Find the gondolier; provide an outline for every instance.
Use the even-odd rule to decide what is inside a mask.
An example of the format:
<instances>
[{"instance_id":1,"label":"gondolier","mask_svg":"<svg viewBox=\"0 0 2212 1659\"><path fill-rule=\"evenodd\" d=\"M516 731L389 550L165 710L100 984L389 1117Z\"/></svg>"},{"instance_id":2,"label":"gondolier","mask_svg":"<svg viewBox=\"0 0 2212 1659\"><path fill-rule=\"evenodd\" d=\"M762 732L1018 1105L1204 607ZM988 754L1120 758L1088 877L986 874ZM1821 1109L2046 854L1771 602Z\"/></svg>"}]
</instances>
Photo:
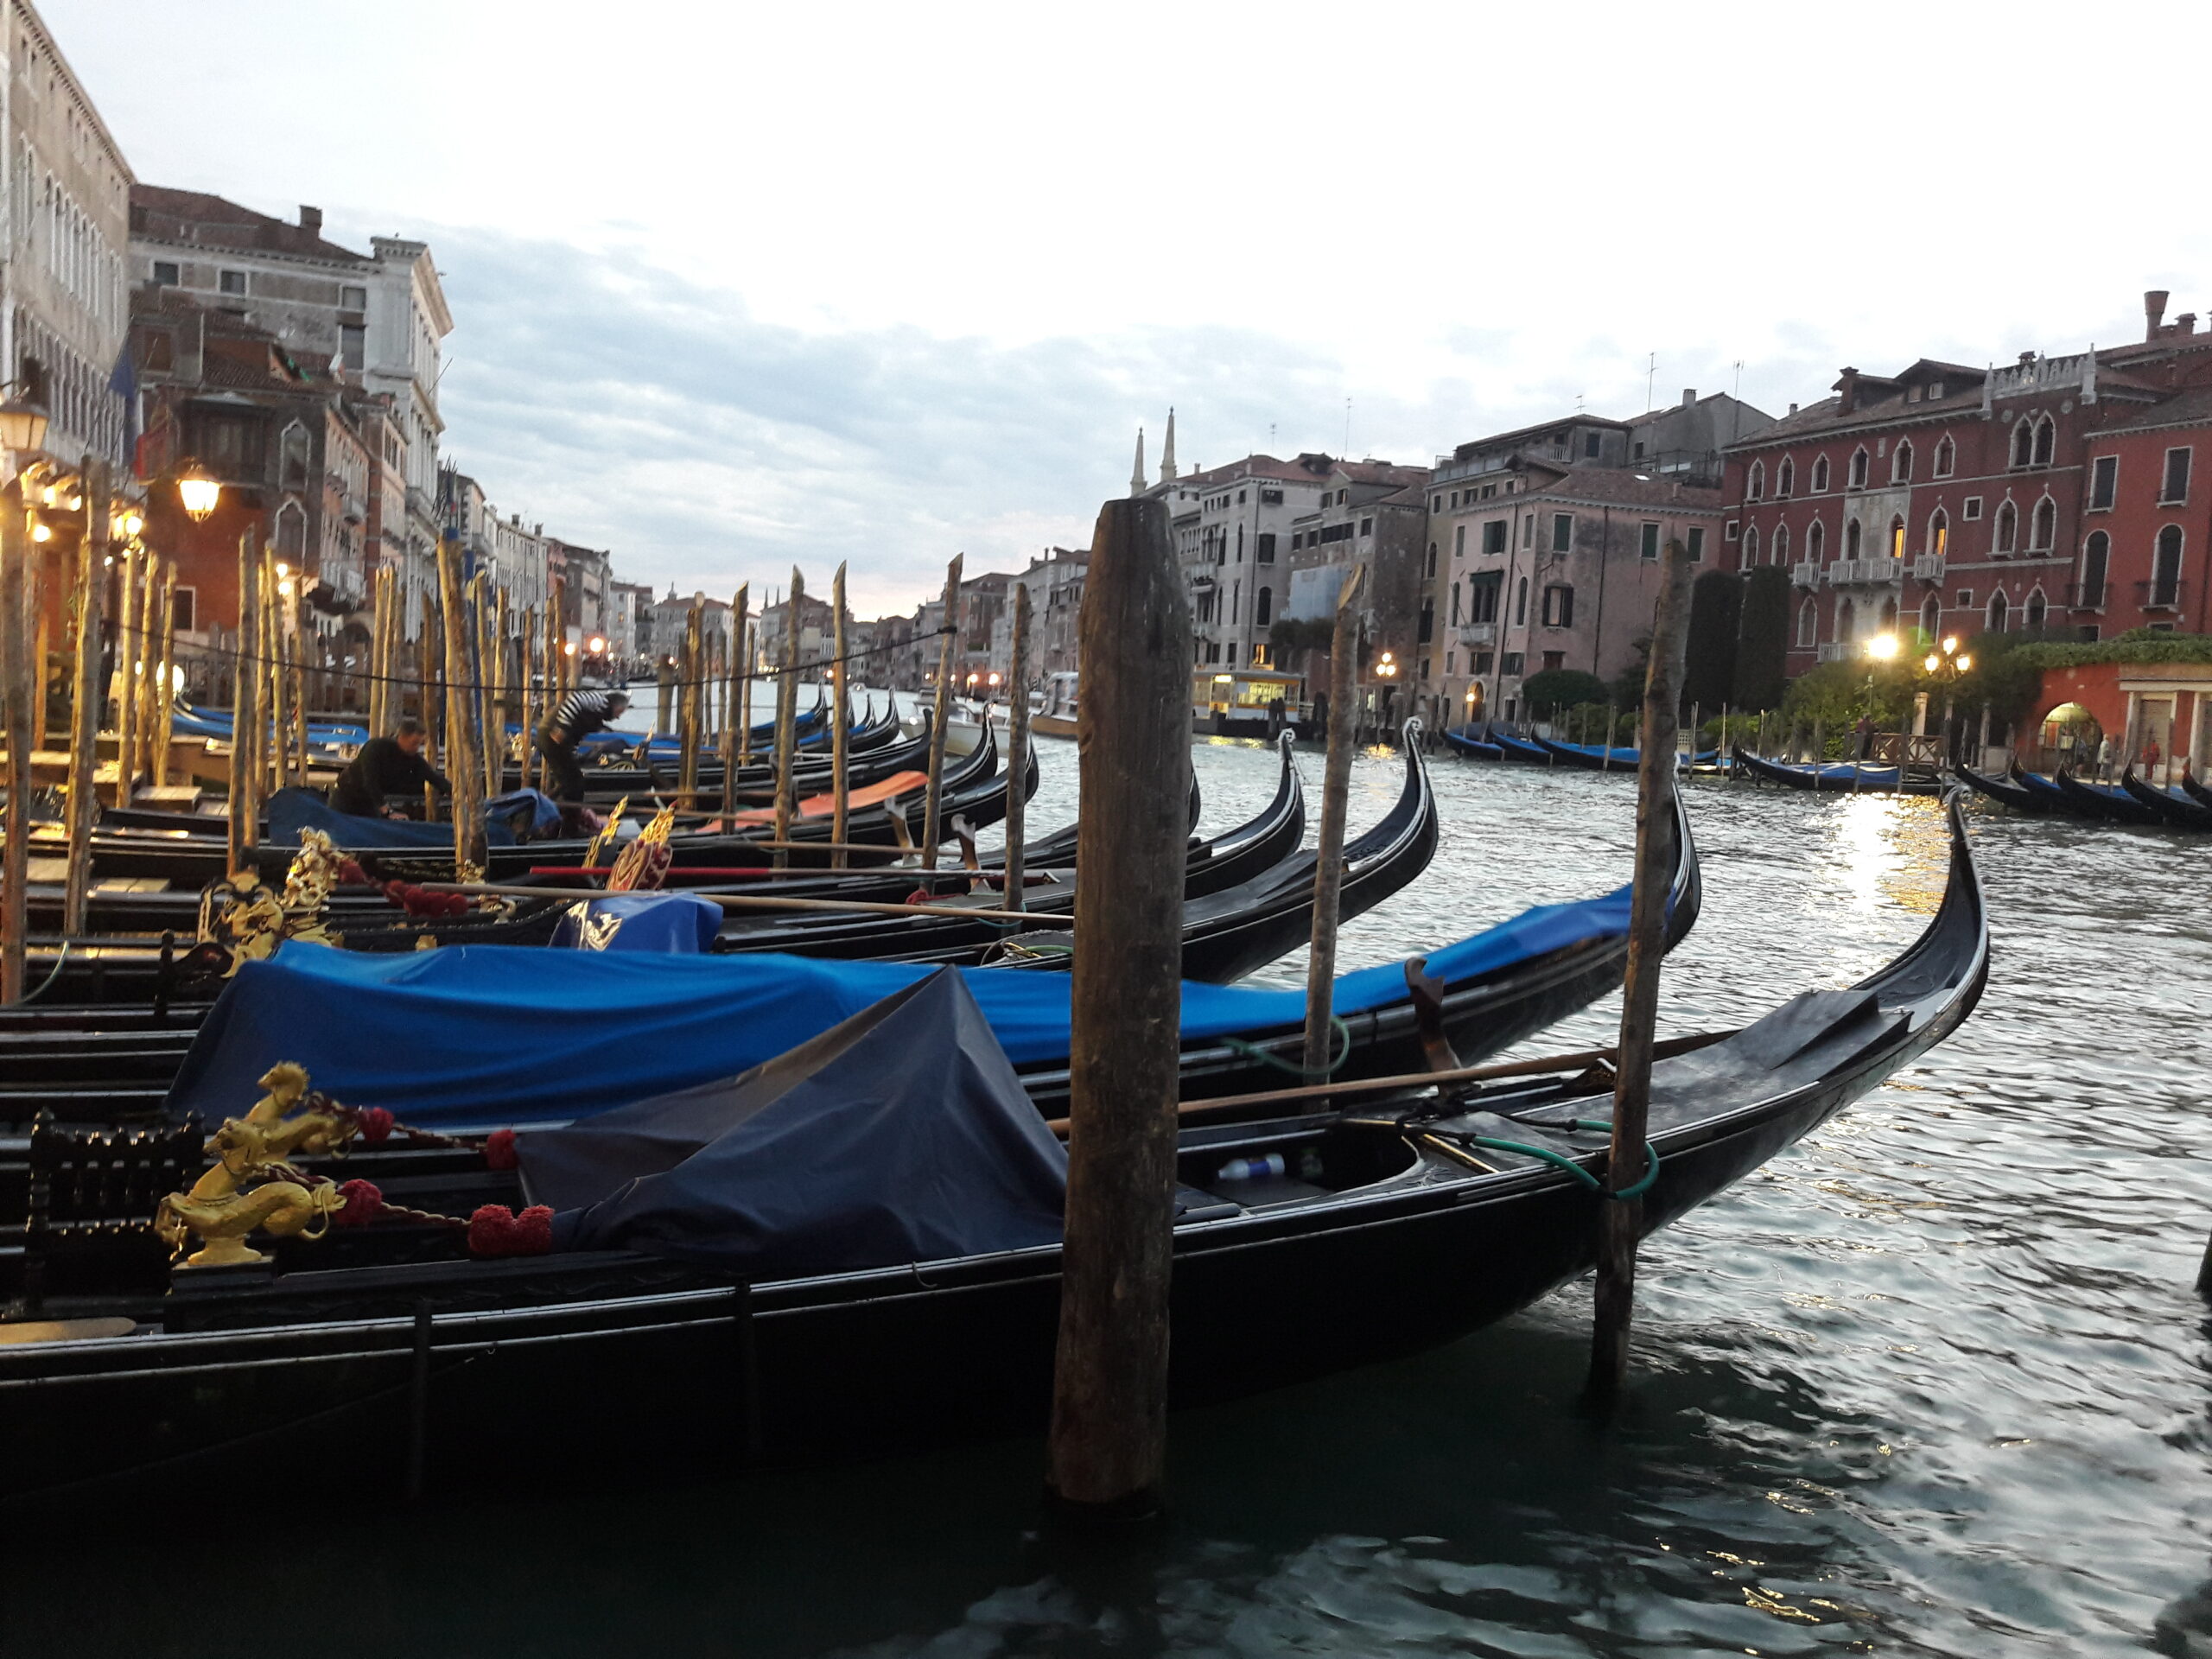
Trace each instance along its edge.
<instances>
[{"instance_id":1,"label":"gondolier","mask_svg":"<svg viewBox=\"0 0 2212 1659\"><path fill-rule=\"evenodd\" d=\"M627 696L620 690L592 691L579 690L564 697L534 740L547 768L543 791L563 804L581 804L585 791L584 778L576 759L577 746L583 738L610 726L630 706Z\"/></svg>"},{"instance_id":2,"label":"gondolier","mask_svg":"<svg viewBox=\"0 0 2212 1659\"><path fill-rule=\"evenodd\" d=\"M404 815L387 807L387 798L397 794L417 801L425 785L444 796L452 793L448 779L422 757L426 729L417 718L407 716L399 719L391 735L370 739L340 775L331 796L331 804L340 812L359 817L399 817Z\"/></svg>"}]
</instances>

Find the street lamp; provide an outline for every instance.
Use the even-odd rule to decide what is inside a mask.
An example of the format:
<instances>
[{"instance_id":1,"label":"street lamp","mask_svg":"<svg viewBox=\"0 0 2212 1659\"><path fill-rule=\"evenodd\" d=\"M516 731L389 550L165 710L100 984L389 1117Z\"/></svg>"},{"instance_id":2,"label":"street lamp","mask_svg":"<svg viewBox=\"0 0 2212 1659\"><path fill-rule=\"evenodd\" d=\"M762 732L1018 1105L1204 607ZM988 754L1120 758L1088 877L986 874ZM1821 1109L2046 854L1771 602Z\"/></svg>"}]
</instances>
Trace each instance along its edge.
<instances>
[{"instance_id":1,"label":"street lamp","mask_svg":"<svg viewBox=\"0 0 2212 1659\"><path fill-rule=\"evenodd\" d=\"M0 403L0 447L16 453L35 452L42 448L48 424L48 413L42 406L15 395Z\"/></svg>"},{"instance_id":2,"label":"street lamp","mask_svg":"<svg viewBox=\"0 0 2212 1659\"><path fill-rule=\"evenodd\" d=\"M187 512L195 522L204 522L215 510L219 501L221 484L194 461L179 478L177 485L181 503Z\"/></svg>"}]
</instances>

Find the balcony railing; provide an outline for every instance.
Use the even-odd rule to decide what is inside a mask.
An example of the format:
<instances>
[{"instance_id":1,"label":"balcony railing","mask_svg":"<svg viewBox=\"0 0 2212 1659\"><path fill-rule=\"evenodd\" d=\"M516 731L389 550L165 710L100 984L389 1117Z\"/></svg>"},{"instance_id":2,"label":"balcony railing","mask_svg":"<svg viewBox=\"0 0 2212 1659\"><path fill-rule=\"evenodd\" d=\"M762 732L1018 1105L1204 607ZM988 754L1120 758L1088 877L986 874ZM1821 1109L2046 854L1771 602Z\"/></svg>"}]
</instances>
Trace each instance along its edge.
<instances>
[{"instance_id":1,"label":"balcony railing","mask_svg":"<svg viewBox=\"0 0 2212 1659\"><path fill-rule=\"evenodd\" d=\"M1902 582L1906 561L1885 557L1838 560L1827 568L1830 586L1882 584Z\"/></svg>"},{"instance_id":2,"label":"balcony railing","mask_svg":"<svg viewBox=\"0 0 2212 1659\"><path fill-rule=\"evenodd\" d=\"M2110 585L2103 581L2068 583L2065 589L2065 603L2069 609L2087 611L2102 611L2107 604Z\"/></svg>"},{"instance_id":3,"label":"balcony railing","mask_svg":"<svg viewBox=\"0 0 2212 1659\"><path fill-rule=\"evenodd\" d=\"M2168 580L2155 579L2138 582L2135 585L2139 607L2145 611L2175 611L2180 608L2183 584L2178 578Z\"/></svg>"},{"instance_id":4,"label":"balcony railing","mask_svg":"<svg viewBox=\"0 0 2212 1659\"><path fill-rule=\"evenodd\" d=\"M1797 563L1791 567L1791 579L1793 586L1806 588L1817 588L1820 580L1820 566L1814 561L1808 560Z\"/></svg>"},{"instance_id":5,"label":"balcony railing","mask_svg":"<svg viewBox=\"0 0 2212 1659\"><path fill-rule=\"evenodd\" d=\"M1822 664L1848 659L1852 653L1850 645L1845 642L1829 642L1820 645L1817 648L1817 660Z\"/></svg>"},{"instance_id":6,"label":"balcony railing","mask_svg":"<svg viewBox=\"0 0 2212 1659\"><path fill-rule=\"evenodd\" d=\"M1912 575L1917 580L1940 582L1945 575L1947 559L1946 555L1938 553L1918 555L1913 561Z\"/></svg>"},{"instance_id":7,"label":"balcony railing","mask_svg":"<svg viewBox=\"0 0 2212 1659\"><path fill-rule=\"evenodd\" d=\"M1457 637L1461 645L1471 646L1485 646L1494 645L1497 639L1497 624L1491 622L1462 625L1457 631Z\"/></svg>"}]
</instances>

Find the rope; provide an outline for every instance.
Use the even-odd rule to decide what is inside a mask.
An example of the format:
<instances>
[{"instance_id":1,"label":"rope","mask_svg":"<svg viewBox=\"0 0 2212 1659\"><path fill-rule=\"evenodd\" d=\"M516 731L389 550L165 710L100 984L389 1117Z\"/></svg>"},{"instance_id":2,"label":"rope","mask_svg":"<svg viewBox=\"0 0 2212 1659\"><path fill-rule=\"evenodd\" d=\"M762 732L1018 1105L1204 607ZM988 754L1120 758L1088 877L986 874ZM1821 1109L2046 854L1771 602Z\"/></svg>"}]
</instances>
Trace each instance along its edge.
<instances>
[{"instance_id":1,"label":"rope","mask_svg":"<svg viewBox=\"0 0 2212 1659\"><path fill-rule=\"evenodd\" d=\"M1330 1024L1337 1046L1334 1057L1325 1069L1316 1070L1287 1061L1259 1045L1230 1035L1221 1039L1224 1046L1249 1058L1255 1059L1292 1076L1311 1080L1330 1078L1340 1069L1351 1052L1351 1042L1348 1027L1343 1018L1331 1014Z\"/></svg>"},{"instance_id":2,"label":"rope","mask_svg":"<svg viewBox=\"0 0 2212 1659\"><path fill-rule=\"evenodd\" d=\"M1624 1201L1641 1198L1651 1189L1660 1172L1661 1160L1654 1146L1648 1140L1643 1143L1647 1164L1645 1174L1630 1186L1618 1192L1608 1192L1601 1181L1573 1160L1544 1147L1488 1136L1453 1137L1477 1147L1521 1154L1560 1168L1593 1191L1611 1200ZM1571 1128L1611 1131L1612 1125L1605 1121L1577 1119L1571 1122Z\"/></svg>"},{"instance_id":3,"label":"rope","mask_svg":"<svg viewBox=\"0 0 2212 1659\"><path fill-rule=\"evenodd\" d=\"M66 963L73 941L64 938L54 967L37 988L23 995L17 1006L35 1001L54 985L60 976Z\"/></svg>"}]
</instances>

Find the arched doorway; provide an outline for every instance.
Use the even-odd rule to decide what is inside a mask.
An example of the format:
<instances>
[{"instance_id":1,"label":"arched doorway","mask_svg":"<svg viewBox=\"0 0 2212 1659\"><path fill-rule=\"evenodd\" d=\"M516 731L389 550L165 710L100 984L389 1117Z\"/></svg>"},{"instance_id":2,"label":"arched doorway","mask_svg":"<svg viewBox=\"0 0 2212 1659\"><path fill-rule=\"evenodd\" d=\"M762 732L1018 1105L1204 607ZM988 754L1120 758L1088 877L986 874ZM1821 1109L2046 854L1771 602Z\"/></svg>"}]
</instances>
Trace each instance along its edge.
<instances>
[{"instance_id":1,"label":"arched doorway","mask_svg":"<svg viewBox=\"0 0 2212 1659\"><path fill-rule=\"evenodd\" d=\"M2056 706L2044 715L2037 732L2039 746L2038 770L2054 771L2063 764L2087 775L2094 773L2103 737L2102 728L2094 715L2082 703L2069 702Z\"/></svg>"}]
</instances>

